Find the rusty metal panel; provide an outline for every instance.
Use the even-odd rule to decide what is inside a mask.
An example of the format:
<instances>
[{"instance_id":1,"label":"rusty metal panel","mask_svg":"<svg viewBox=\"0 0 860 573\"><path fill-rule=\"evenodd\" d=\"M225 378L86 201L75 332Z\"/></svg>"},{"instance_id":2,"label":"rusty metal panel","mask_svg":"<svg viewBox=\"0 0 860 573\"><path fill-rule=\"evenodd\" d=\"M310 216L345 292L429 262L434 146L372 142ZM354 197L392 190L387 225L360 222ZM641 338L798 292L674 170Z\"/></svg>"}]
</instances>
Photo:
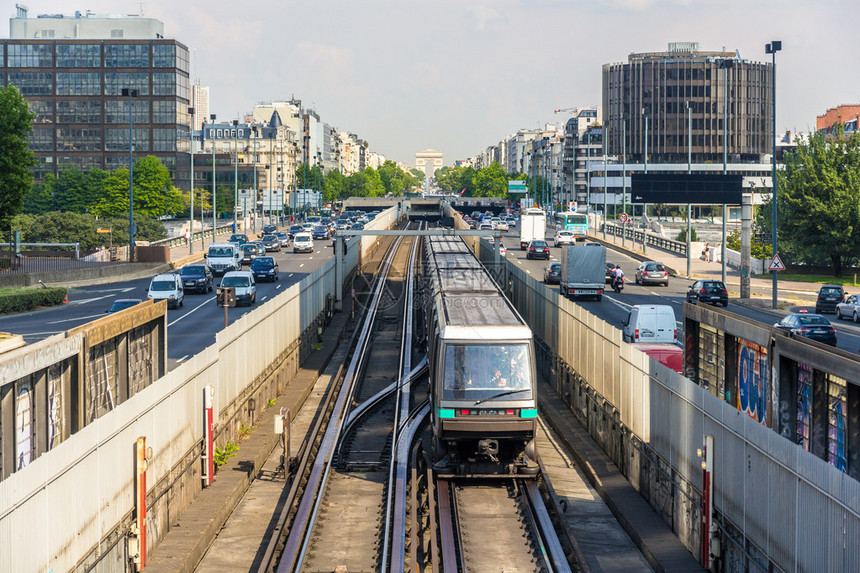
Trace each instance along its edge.
<instances>
[{"instance_id":1,"label":"rusty metal panel","mask_svg":"<svg viewBox=\"0 0 860 573\"><path fill-rule=\"evenodd\" d=\"M130 396L135 394L154 382L156 370L153 357L156 347L152 324L147 324L132 329L128 334L128 351L129 355L128 362L128 392Z\"/></svg>"},{"instance_id":2,"label":"rusty metal panel","mask_svg":"<svg viewBox=\"0 0 860 573\"><path fill-rule=\"evenodd\" d=\"M87 345L91 347L109 339L122 335L136 327L155 321L166 321L166 301L153 302L152 300L147 300L130 308L98 319L80 326L68 331L68 336L79 334L85 335Z\"/></svg>"}]
</instances>

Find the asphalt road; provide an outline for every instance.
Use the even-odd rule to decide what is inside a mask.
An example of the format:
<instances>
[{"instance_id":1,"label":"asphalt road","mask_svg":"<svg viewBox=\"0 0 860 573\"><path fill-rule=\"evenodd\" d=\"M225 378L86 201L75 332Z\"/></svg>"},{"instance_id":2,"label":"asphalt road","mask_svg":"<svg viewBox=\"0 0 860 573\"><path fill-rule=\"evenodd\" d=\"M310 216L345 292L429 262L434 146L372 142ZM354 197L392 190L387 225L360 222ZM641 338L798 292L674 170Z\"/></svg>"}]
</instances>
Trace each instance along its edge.
<instances>
[{"instance_id":1,"label":"asphalt road","mask_svg":"<svg viewBox=\"0 0 860 573\"><path fill-rule=\"evenodd\" d=\"M25 342L31 343L62 332L104 316L106 311L117 298L146 298L150 278L130 281L69 289L69 303L57 307L0 317L0 331L10 332L23 335ZM224 328L224 309L216 306L214 292L206 294L186 294L183 307L167 310L168 332L168 370L172 368L214 342L216 332ZM288 249L268 254L275 257L279 265L280 280L276 282L257 282L257 301L255 306L242 306L228 309L228 322L232 322L260 305L265 304L275 296L317 269L334 254L329 240L315 243L316 249L314 253L293 253ZM215 286L221 281L220 277L215 277Z\"/></svg>"},{"instance_id":2,"label":"asphalt road","mask_svg":"<svg viewBox=\"0 0 860 573\"><path fill-rule=\"evenodd\" d=\"M674 309L678 328L679 340L683 332L683 303L686 299L687 287L694 282L683 278L670 277L669 286L639 286L634 283L635 270L641 262L609 248L607 254L607 261L620 264L625 275L625 287L621 294L616 294L608 287L601 302L582 300L575 301L603 320L621 329L621 323L627 317L630 306L641 304L668 304ZM544 260L527 260L525 251L519 249L518 228L503 236L502 242L507 248L507 258L513 260L524 270L539 280L543 280L543 272L548 263ZM852 352L860 352L860 326L847 320L837 321L834 315L825 315L837 329L837 347ZM730 298L727 310L742 316L770 325L782 319L782 315L766 311L758 310L734 304ZM560 261L561 248L554 248L550 240L550 261ZM815 310L813 306L791 306L792 313L804 309L812 314ZM555 285L545 285L557 292L559 288ZM659 253L654 253L655 260L659 260Z\"/></svg>"}]
</instances>

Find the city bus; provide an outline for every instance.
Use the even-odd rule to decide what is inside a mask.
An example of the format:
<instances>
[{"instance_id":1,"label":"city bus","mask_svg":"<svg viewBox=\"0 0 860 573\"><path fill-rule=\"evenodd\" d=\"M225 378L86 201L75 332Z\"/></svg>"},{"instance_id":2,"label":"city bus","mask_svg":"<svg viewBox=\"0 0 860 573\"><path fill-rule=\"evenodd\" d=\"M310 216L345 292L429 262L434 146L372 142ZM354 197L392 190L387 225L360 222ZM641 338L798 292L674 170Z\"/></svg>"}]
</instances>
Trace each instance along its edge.
<instances>
[{"instance_id":1,"label":"city bus","mask_svg":"<svg viewBox=\"0 0 860 573\"><path fill-rule=\"evenodd\" d=\"M554 217L557 230L565 230L572 231L576 240L585 240L588 230L588 218L586 214L567 211L556 213Z\"/></svg>"}]
</instances>

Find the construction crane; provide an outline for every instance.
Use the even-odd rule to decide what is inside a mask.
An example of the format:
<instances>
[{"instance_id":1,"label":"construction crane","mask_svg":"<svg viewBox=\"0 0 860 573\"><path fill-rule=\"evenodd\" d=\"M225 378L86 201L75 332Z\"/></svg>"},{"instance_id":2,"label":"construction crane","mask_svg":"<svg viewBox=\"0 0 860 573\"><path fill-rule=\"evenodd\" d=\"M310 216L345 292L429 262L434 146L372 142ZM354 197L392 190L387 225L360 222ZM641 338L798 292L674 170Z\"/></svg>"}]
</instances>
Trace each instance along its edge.
<instances>
[{"instance_id":1,"label":"construction crane","mask_svg":"<svg viewBox=\"0 0 860 573\"><path fill-rule=\"evenodd\" d=\"M597 109L597 106L589 106L591 107L584 108L574 107L558 109L554 110L554 113L559 113L568 112L576 115L580 111L586 109Z\"/></svg>"}]
</instances>

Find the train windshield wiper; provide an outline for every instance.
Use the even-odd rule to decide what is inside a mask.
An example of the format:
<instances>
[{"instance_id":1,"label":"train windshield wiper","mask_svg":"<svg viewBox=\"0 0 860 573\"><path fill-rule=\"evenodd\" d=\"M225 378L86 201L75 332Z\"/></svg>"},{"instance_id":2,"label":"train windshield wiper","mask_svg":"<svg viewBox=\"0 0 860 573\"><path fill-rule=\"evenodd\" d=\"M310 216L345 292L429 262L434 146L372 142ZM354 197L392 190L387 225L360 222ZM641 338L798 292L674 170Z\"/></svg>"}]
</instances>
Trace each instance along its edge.
<instances>
[{"instance_id":1,"label":"train windshield wiper","mask_svg":"<svg viewBox=\"0 0 860 573\"><path fill-rule=\"evenodd\" d=\"M528 388L522 388L524 389L509 390L498 393L487 398L482 399L475 402L474 405L476 406L484 402L495 399L501 397L517 393L527 391L530 389Z\"/></svg>"}]
</instances>

